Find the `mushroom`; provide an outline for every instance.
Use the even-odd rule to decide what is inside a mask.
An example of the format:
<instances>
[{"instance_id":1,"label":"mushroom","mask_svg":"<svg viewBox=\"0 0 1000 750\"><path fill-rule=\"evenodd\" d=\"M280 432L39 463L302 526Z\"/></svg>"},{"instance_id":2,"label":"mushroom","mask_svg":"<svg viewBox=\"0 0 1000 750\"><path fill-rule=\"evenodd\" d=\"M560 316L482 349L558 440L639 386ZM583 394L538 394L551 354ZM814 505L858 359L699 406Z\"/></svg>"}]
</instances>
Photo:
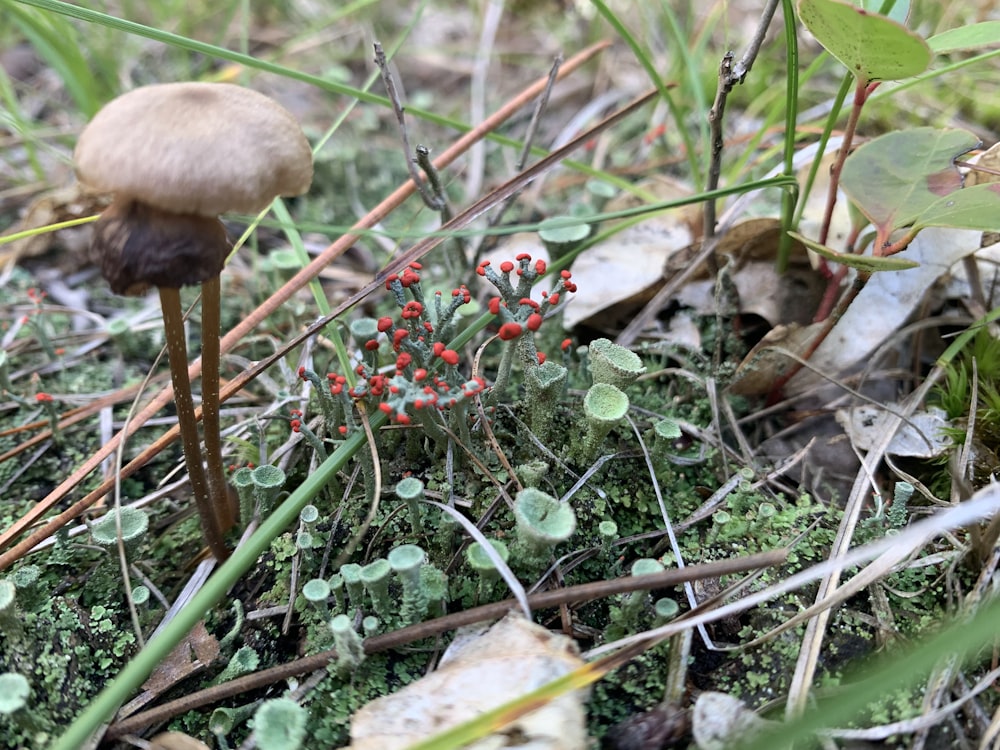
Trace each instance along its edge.
<instances>
[{"instance_id":1,"label":"mushroom","mask_svg":"<svg viewBox=\"0 0 1000 750\"><path fill-rule=\"evenodd\" d=\"M169 361L184 454L205 538L213 555L221 561L229 554L222 535L232 525L235 505L223 472L219 418L220 273L232 248L218 215L230 211L256 214L278 197L303 194L312 182L311 148L295 118L277 102L258 92L231 84L186 82L144 86L118 97L101 109L80 135L74 155L78 180L94 190L113 194L113 201L96 222L90 255L115 293L137 296L153 285L159 289ZM202 284L202 416L204 421L206 473L201 451L189 377L180 292L181 286Z\"/></svg>"}]
</instances>

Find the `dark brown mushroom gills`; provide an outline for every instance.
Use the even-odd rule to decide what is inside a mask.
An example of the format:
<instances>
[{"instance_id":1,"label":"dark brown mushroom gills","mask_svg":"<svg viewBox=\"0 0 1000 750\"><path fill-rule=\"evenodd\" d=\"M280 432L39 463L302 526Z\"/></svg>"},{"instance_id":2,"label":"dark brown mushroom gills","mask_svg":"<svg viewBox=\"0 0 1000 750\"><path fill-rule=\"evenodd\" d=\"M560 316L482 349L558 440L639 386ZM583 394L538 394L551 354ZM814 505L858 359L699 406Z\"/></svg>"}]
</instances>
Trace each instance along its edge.
<instances>
[{"instance_id":1,"label":"dark brown mushroom gills","mask_svg":"<svg viewBox=\"0 0 1000 750\"><path fill-rule=\"evenodd\" d=\"M137 201L126 198L115 200L101 215L95 225L90 254L92 261L99 266L112 291L117 294L142 295L149 287L179 287L201 283L219 275L232 248L223 225L218 218L167 212Z\"/></svg>"}]
</instances>

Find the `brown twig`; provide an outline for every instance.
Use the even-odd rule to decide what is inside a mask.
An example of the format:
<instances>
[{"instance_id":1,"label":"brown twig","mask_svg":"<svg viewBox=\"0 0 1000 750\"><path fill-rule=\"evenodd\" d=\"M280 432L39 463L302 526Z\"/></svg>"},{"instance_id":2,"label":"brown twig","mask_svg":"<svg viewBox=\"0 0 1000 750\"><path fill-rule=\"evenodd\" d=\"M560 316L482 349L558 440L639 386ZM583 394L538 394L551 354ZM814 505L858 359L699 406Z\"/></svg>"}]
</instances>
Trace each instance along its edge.
<instances>
[{"instance_id":1,"label":"brown twig","mask_svg":"<svg viewBox=\"0 0 1000 750\"><path fill-rule=\"evenodd\" d=\"M706 189L710 191L718 188L721 172L721 162L724 143L722 126L728 95L737 84L742 84L749 73L762 45L778 4L778 0L769 0L763 12L753 38L738 63L734 63L734 54L730 51L725 53L719 67L716 97L708 116L710 126L711 154ZM706 242L716 234L716 201L710 200L705 202L704 211L703 237ZM713 252L707 259L713 276L719 270Z\"/></svg>"},{"instance_id":2,"label":"brown twig","mask_svg":"<svg viewBox=\"0 0 1000 750\"><path fill-rule=\"evenodd\" d=\"M629 576L537 593L529 596L529 602L533 610L584 602L633 591L666 588L693 581L756 570L781 564L787 557L788 550L775 550L738 558L694 565L639 577ZM326 667L336 656L335 650L330 650L238 678L182 697L127 718L109 726L104 739L113 739L194 709L252 690L270 685L290 677ZM498 618L517 608L515 599L507 599L413 625L364 640L365 651L368 655L393 649L461 627Z\"/></svg>"},{"instance_id":3,"label":"brown twig","mask_svg":"<svg viewBox=\"0 0 1000 750\"><path fill-rule=\"evenodd\" d=\"M380 72L385 89L396 117L399 132L403 147L406 164L412 183L416 186L419 193L426 206L437 213L445 209L445 203L429 189L426 181L421 178L415 162L411 154L411 149L405 120L404 107L400 98L381 43L377 41L373 44L375 56L374 60Z\"/></svg>"},{"instance_id":4,"label":"brown twig","mask_svg":"<svg viewBox=\"0 0 1000 750\"><path fill-rule=\"evenodd\" d=\"M336 240L224 336L220 343L220 352L226 353L233 349L241 340L283 305L353 244L358 238L357 231L372 228L406 200L417 189L412 181L408 180L354 225L351 231ZM161 409L173 400L172 388L166 387L130 421L127 430L118 433L43 499L0 535L0 548L8 547L33 524L40 519L76 487L108 457L116 451L120 441L131 436ZM538 96L548 84L548 77L537 80L479 125L459 138L434 161L439 170L450 164L469 148ZM0 556L0 570L5 569L27 552L85 510L108 491L111 484L104 482L100 493L93 492L49 521L46 525ZM560 70L559 78L567 76L609 46L609 42L600 42L587 48L571 58ZM251 381L261 370L255 369L234 378L222 394L223 401ZM175 427L153 444L159 446L155 451L145 450L142 454L145 462L178 437ZM201 372L200 358L189 366L189 376L195 379ZM134 461L120 473L123 479L142 466ZM360 299L383 282L381 278L351 299ZM315 327L310 327L311 336Z\"/></svg>"}]
</instances>

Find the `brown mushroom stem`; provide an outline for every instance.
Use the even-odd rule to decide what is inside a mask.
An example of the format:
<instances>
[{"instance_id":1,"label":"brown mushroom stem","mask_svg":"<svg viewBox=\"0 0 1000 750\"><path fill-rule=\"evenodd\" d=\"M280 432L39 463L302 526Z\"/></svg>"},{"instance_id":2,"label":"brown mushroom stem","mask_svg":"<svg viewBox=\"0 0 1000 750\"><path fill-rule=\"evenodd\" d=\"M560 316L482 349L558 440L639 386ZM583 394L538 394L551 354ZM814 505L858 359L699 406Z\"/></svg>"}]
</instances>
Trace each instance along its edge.
<instances>
[{"instance_id":1,"label":"brown mushroom stem","mask_svg":"<svg viewBox=\"0 0 1000 750\"><path fill-rule=\"evenodd\" d=\"M221 316L221 288L220 277L216 276L202 283L202 420L204 435L204 450L208 495L215 510L220 530L227 530L234 525L237 505L226 479L222 454L220 412L220 377L221 367L220 344Z\"/></svg>"},{"instance_id":2,"label":"brown mushroom stem","mask_svg":"<svg viewBox=\"0 0 1000 750\"><path fill-rule=\"evenodd\" d=\"M216 511L209 495L202 455L188 371L187 350L179 288L159 287L159 291L175 402L183 448L191 485L206 542L214 556L221 562L229 556L229 551L224 541Z\"/></svg>"}]
</instances>

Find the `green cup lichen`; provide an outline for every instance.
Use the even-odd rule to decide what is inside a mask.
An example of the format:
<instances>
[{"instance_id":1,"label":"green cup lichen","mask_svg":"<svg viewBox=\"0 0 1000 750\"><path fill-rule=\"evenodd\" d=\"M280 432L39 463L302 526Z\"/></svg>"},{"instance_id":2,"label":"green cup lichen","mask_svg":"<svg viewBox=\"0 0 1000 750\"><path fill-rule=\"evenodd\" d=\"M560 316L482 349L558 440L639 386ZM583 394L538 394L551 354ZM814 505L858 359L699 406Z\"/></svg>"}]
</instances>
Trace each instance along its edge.
<instances>
[{"instance_id":1,"label":"green cup lichen","mask_svg":"<svg viewBox=\"0 0 1000 750\"><path fill-rule=\"evenodd\" d=\"M362 584L370 596L375 613L384 619L390 616L393 610L392 600L389 594L389 583L392 569L388 560L380 558L362 567L359 574Z\"/></svg>"},{"instance_id":2,"label":"green cup lichen","mask_svg":"<svg viewBox=\"0 0 1000 750\"><path fill-rule=\"evenodd\" d=\"M537 487L548 474L550 469L549 463L540 459L535 459L518 465L516 472L523 485L529 487Z\"/></svg>"},{"instance_id":3,"label":"green cup lichen","mask_svg":"<svg viewBox=\"0 0 1000 750\"><path fill-rule=\"evenodd\" d=\"M262 266L266 269L271 269L277 272L282 278L286 279L292 277L295 273L301 269L303 264L294 249L285 247L273 250L262 260Z\"/></svg>"},{"instance_id":4,"label":"green cup lichen","mask_svg":"<svg viewBox=\"0 0 1000 750\"><path fill-rule=\"evenodd\" d=\"M209 719L208 728L219 741L219 747L224 748L228 746L225 740L228 735L237 725L241 724L250 717L257 706L256 702L235 708L221 707L214 709Z\"/></svg>"},{"instance_id":5,"label":"green cup lichen","mask_svg":"<svg viewBox=\"0 0 1000 750\"><path fill-rule=\"evenodd\" d=\"M286 479L285 473L280 467L265 464L252 469L253 495L254 503L260 514L265 515L269 513L274 501L284 484Z\"/></svg>"},{"instance_id":6,"label":"green cup lichen","mask_svg":"<svg viewBox=\"0 0 1000 750\"><path fill-rule=\"evenodd\" d=\"M257 652L251 647L244 645L236 650L226 666L212 682L213 685L224 684L242 675L258 670L260 663L260 658Z\"/></svg>"},{"instance_id":7,"label":"green cup lichen","mask_svg":"<svg viewBox=\"0 0 1000 750\"><path fill-rule=\"evenodd\" d=\"M570 252L581 244L589 235L591 231L590 225L571 216L554 216L541 221L538 226L538 235L553 258L557 258Z\"/></svg>"},{"instance_id":8,"label":"green cup lichen","mask_svg":"<svg viewBox=\"0 0 1000 750\"><path fill-rule=\"evenodd\" d=\"M649 596L648 592L644 590L639 590L628 593L623 599L621 610L622 614L620 624L628 630L633 630L638 623L641 613ZM634 561L631 567L631 576L635 577L659 573L664 570L664 565L657 560L650 558L641 558Z\"/></svg>"},{"instance_id":9,"label":"green cup lichen","mask_svg":"<svg viewBox=\"0 0 1000 750\"><path fill-rule=\"evenodd\" d=\"M334 598L334 613L343 613L346 609L346 604L344 596L345 585L343 576L339 573L335 573L329 578L328 583L332 594Z\"/></svg>"},{"instance_id":10,"label":"green cup lichen","mask_svg":"<svg viewBox=\"0 0 1000 750\"><path fill-rule=\"evenodd\" d=\"M426 612L429 599L423 587L421 576L421 571L426 562L426 554L421 547L411 544L403 544L391 549L387 556L390 567L400 579L403 590L403 598L400 614L404 624L411 624L422 619Z\"/></svg>"},{"instance_id":11,"label":"green cup lichen","mask_svg":"<svg viewBox=\"0 0 1000 750\"><path fill-rule=\"evenodd\" d=\"M260 750L298 750L305 739L308 711L290 698L275 698L263 702L254 713L253 722L256 747Z\"/></svg>"},{"instance_id":12,"label":"green cup lichen","mask_svg":"<svg viewBox=\"0 0 1000 750\"><path fill-rule=\"evenodd\" d=\"M254 487L253 476L253 470L248 467L241 467L233 473L230 480L239 497L240 519L244 525L249 524L255 513Z\"/></svg>"},{"instance_id":13,"label":"green cup lichen","mask_svg":"<svg viewBox=\"0 0 1000 750\"><path fill-rule=\"evenodd\" d=\"M674 444L683 434L677 420L666 418L655 423L653 427L654 441L654 448L656 452L669 452L673 450Z\"/></svg>"},{"instance_id":14,"label":"green cup lichen","mask_svg":"<svg viewBox=\"0 0 1000 750\"><path fill-rule=\"evenodd\" d=\"M432 616L444 616L448 599L448 576L434 565L426 564L420 568L420 581L421 589L428 599L428 613Z\"/></svg>"},{"instance_id":15,"label":"green cup lichen","mask_svg":"<svg viewBox=\"0 0 1000 750\"><path fill-rule=\"evenodd\" d=\"M665 597L654 601L655 625L658 626L664 624L676 617L679 612L680 608L677 602L673 599Z\"/></svg>"},{"instance_id":16,"label":"green cup lichen","mask_svg":"<svg viewBox=\"0 0 1000 750\"><path fill-rule=\"evenodd\" d=\"M622 421L629 408L629 400L626 394L615 386L605 383L595 383L586 393L583 404L586 423L586 430L576 452L576 459L582 464L588 463L594 459L601 445L611 430Z\"/></svg>"},{"instance_id":17,"label":"green cup lichen","mask_svg":"<svg viewBox=\"0 0 1000 750\"><path fill-rule=\"evenodd\" d=\"M553 547L569 538L574 533L576 526L576 518L574 510L568 503L561 503L555 498L535 488L525 488L516 495L514 503L514 512L518 539L527 554L527 559L534 563L547 558Z\"/></svg>"},{"instance_id":18,"label":"green cup lichen","mask_svg":"<svg viewBox=\"0 0 1000 750\"><path fill-rule=\"evenodd\" d=\"M500 577L500 573L494 561L479 542L474 542L466 548L465 554L467 562L476 572L479 578L478 593L478 598L481 602L488 596L496 580ZM504 564L508 561L510 553L506 544L499 540L489 539L489 545Z\"/></svg>"},{"instance_id":19,"label":"green cup lichen","mask_svg":"<svg viewBox=\"0 0 1000 750\"><path fill-rule=\"evenodd\" d=\"M367 638L378 634L381 629L381 622L378 617L371 615L363 617L362 624L362 630Z\"/></svg>"},{"instance_id":20,"label":"green cup lichen","mask_svg":"<svg viewBox=\"0 0 1000 750\"><path fill-rule=\"evenodd\" d=\"M645 370L641 360L634 352L605 338L597 338L589 344L589 367L594 383L604 383L623 389L634 382Z\"/></svg>"},{"instance_id":21,"label":"green cup lichen","mask_svg":"<svg viewBox=\"0 0 1000 750\"><path fill-rule=\"evenodd\" d=\"M299 517L300 522L306 529L310 529L318 521L319 515L319 510L315 505L307 504L300 510Z\"/></svg>"},{"instance_id":22,"label":"green cup lichen","mask_svg":"<svg viewBox=\"0 0 1000 750\"><path fill-rule=\"evenodd\" d=\"M419 479L413 476L404 478L395 485L395 493L398 498L406 503L410 517L411 527L414 534L423 535L423 529L420 511L420 502L424 496L424 483Z\"/></svg>"},{"instance_id":23,"label":"green cup lichen","mask_svg":"<svg viewBox=\"0 0 1000 750\"><path fill-rule=\"evenodd\" d=\"M474 542L465 549L466 560L482 579L495 582L499 577L499 572L493 560L479 542ZM510 554L507 545L500 540L488 539L490 545L502 562L507 563Z\"/></svg>"},{"instance_id":24,"label":"green cup lichen","mask_svg":"<svg viewBox=\"0 0 1000 750\"><path fill-rule=\"evenodd\" d=\"M27 609L31 610L41 603L46 593L41 581L41 569L38 565L26 564L14 571L10 577L15 587L18 601Z\"/></svg>"},{"instance_id":25,"label":"green cup lichen","mask_svg":"<svg viewBox=\"0 0 1000 750\"><path fill-rule=\"evenodd\" d=\"M547 441L552 429L553 418L558 412L557 407L564 393L568 372L567 367L548 360L525 371L525 387L529 412L529 423L537 438L543 442Z\"/></svg>"},{"instance_id":26,"label":"green cup lichen","mask_svg":"<svg viewBox=\"0 0 1000 750\"><path fill-rule=\"evenodd\" d=\"M346 563L340 567L339 573L342 578L347 591L348 604L355 609L362 609L364 605L364 585L361 579L361 565L354 563Z\"/></svg>"},{"instance_id":27,"label":"green cup lichen","mask_svg":"<svg viewBox=\"0 0 1000 750\"><path fill-rule=\"evenodd\" d=\"M342 676L347 675L361 664L365 657L363 642L358 633L354 630L351 618L344 614L340 614L330 619L329 626L334 638L334 645L337 655L336 670Z\"/></svg>"},{"instance_id":28,"label":"green cup lichen","mask_svg":"<svg viewBox=\"0 0 1000 750\"><path fill-rule=\"evenodd\" d=\"M116 519L120 519L121 534L123 543L127 552L132 553L141 542L148 529L149 521L148 514L143 510L130 506L120 507L120 512L111 511L95 521L90 526L91 536L94 542L100 546L109 549L117 545L118 531Z\"/></svg>"},{"instance_id":29,"label":"green cup lichen","mask_svg":"<svg viewBox=\"0 0 1000 750\"><path fill-rule=\"evenodd\" d=\"M301 592L304 599L308 602L326 619L329 615L329 609L328 600L331 594L331 585L325 580L317 578L307 581L303 586Z\"/></svg>"},{"instance_id":30,"label":"green cup lichen","mask_svg":"<svg viewBox=\"0 0 1000 750\"><path fill-rule=\"evenodd\" d=\"M364 351L366 343L370 340L377 338L379 334L378 327L378 322L375 318L367 317L363 317L355 320L350 323L349 328L351 335L360 351Z\"/></svg>"}]
</instances>

